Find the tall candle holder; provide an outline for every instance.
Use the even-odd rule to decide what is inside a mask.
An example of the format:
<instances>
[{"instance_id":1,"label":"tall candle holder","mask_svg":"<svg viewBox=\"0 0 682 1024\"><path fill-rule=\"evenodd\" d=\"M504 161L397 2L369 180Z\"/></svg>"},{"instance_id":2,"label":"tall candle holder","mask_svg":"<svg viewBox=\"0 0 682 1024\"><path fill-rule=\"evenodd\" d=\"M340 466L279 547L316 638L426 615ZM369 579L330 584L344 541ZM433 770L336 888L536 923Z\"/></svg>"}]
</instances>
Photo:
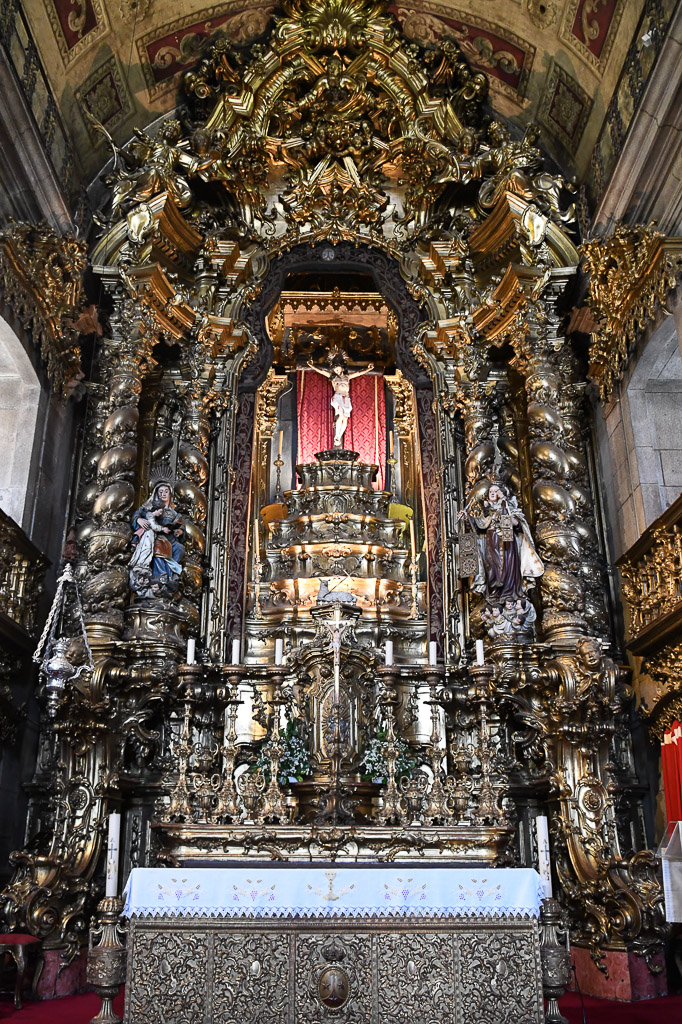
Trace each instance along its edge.
<instances>
[{"instance_id":1,"label":"tall candle holder","mask_svg":"<svg viewBox=\"0 0 682 1024\"><path fill-rule=\"evenodd\" d=\"M478 707L478 716L479 734L477 752L480 768L478 787L478 804L475 818L479 824L494 824L505 823L505 814L500 805L501 788L499 774L495 769L495 756L490 737L488 703L494 671L494 666L487 664L480 664L469 667L469 674L474 678L474 698Z\"/></svg>"},{"instance_id":2,"label":"tall candle holder","mask_svg":"<svg viewBox=\"0 0 682 1024\"><path fill-rule=\"evenodd\" d=\"M436 700L437 693L437 687L442 671L435 667L427 673L427 677L431 696L429 703L431 716L431 731L430 740L427 750L427 756L433 775L433 780L424 811L424 819L427 823L432 824L437 821L446 821L451 815L448 804L449 796L446 786L443 781L443 774L441 765L443 754L441 743L440 703Z\"/></svg>"},{"instance_id":3,"label":"tall candle holder","mask_svg":"<svg viewBox=\"0 0 682 1024\"><path fill-rule=\"evenodd\" d=\"M284 800L284 795L279 780L281 759L284 752L285 746L278 734L279 709L284 703L277 699L271 702L274 706L272 733L271 738L266 747L267 754L269 761L269 782L263 794L263 816L264 820L283 822L287 820L289 812Z\"/></svg>"},{"instance_id":4,"label":"tall candle holder","mask_svg":"<svg viewBox=\"0 0 682 1024\"><path fill-rule=\"evenodd\" d=\"M260 555L259 524L257 518L254 523L254 540L253 563L254 603L254 616L258 619L263 619L261 603L261 577L262 563Z\"/></svg>"},{"instance_id":5,"label":"tall candle holder","mask_svg":"<svg viewBox=\"0 0 682 1024\"><path fill-rule=\"evenodd\" d=\"M389 470L387 484L387 490L389 490L391 495L391 499L395 498L395 468L398 462L398 460L392 455L387 459L387 463Z\"/></svg>"},{"instance_id":6,"label":"tall candle holder","mask_svg":"<svg viewBox=\"0 0 682 1024\"><path fill-rule=\"evenodd\" d=\"M386 680L378 700L384 713L386 733L386 741L384 751L386 763L386 782L382 790L382 798L381 809L377 819L381 825L392 822L401 823L403 817L402 804L402 796L397 781L397 761L400 751L395 732L396 715L399 699L394 685L395 679L394 674L383 669Z\"/></svg>"},{"instance_id":7,"label":"tall candle holder","mask_svg":"<svg viewBox=\"0 0 682 1024\"><path fill-rule=\"evenodd\" d=\"M345 631L353 626L352 622L343 622L341 618L343 606L341 602L332 602L333 618L329 621L317 619L330 635L333 655L333 679L331 723L333 727L333 740L330 758L330 772L331 780L329 788L320 797L320 807L315 819L316 824L324 824L330 822L337 824L352 824L354 819L348 795L343 789L341 778L342 761L343 757L341 727L342 723L341 678L341 668L340 664L341 646Z\"/></svg>"},{"instance_id":8,"label":"tall candle holder","mask_svg":"<svg viewBox=\"0 0 682 1024\"><path fill-rule=\"evenodd\" d=\"M226 713L224 725L223 743L221 751L223 761L222 772L222 785L218 793L215 815L218 820L236 822L240 815L237 792L234 779L235 762L237 754L237 729L236 725L239 705L245 703L238 698L238 686L242 674L240 666L225 666L223 670L229 677L226 687L218 689L218 698L224 705Z\"/></svg>"},{"instance_id":9,"label":"tall candle holder","mask_svg":"<svg viewBox=\"0 0 682 1024\"><path fill-rule=\"evenodd\" d=\"M97 916L91 919L86 975L87 982L92 985L101 1002L100 1010L89 1024L121 1024L121 1018L114 1012L113 1001L125 979L126 951L123 941L126 933L126 928L120 917L124 904L123 900L116 896L106 896L97 906Z\"/></svg>"},{"instance_id":10,"label":"tall candle holder","mask_svg":"<svg viewBox=\"0 0 682 1024\"><path fill-rule=\"evenodd\" d=\"M411 592L410 619L416 619L419 617L418 608L418 595L417 580L418 568L416 560L413 558L410 563L411 585Z\"/></svg>"},{"instance_id":11,"label":"tall candle holder","mask_svg":"<svg viewBox=\"0 0 682 1024\"><path fill-rule=\"evenodd\" d=\"M185 699L183 711L183 720L179 744L177 749L178 763L178 779L169 800L168 815L169 819L189 819L191 815L190 793L188 783L189 761L192 752L191 735L192 697L191 687L188 686L185 693Z\"/></svg>"},{"instance_id":12,"label":"tall candle holder","mask_svg":"<svg viewBox=\"0 0 682 1024\"><path fill-rule=\"evenodd\" d=\"M415 530L413 518L410 518L409 523L411 557L410 563L411 585L411 596L410 619L418 619L417 589L417 584L418 566L416 552Z\"/></svg>"}]
</instances>

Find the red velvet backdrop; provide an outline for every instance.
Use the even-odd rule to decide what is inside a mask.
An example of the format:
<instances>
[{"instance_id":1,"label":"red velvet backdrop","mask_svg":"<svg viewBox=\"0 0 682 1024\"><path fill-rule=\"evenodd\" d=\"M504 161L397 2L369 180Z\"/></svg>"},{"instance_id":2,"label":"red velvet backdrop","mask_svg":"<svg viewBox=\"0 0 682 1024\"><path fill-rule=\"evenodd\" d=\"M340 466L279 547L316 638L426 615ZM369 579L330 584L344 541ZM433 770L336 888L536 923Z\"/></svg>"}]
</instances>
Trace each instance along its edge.
<instances>
[{"instance_id":1,"label":"red velvet backdrop","mask_svg":"<svg viewBox=\"0 0 682 1024\"><path fill-rule=\"evenodd\" d=\"M351 380L350 391L352 411L344 438L345 449L359 452L360 461L379 465L378 479L374 486L383 490L386 458L386 421L383 377L376 374L368 374ZM333 440L333 411L331 405L333 390L329 379L312 370L299 370L297 376L298 441L297 463L312 462L316 452L331 448Z\"/></svg>"},{"instance_id":2,"label":"red velvet backdrop","mask_svg":"<svg viewBox=\"0 0 682 1024\"><path fill-rule=\"evenodd\" d=\"M666 729L662 746L662 769L667 820L670 822L682 820L682 728L676 719L670 727Z\"/></svg>"}]
</instances>

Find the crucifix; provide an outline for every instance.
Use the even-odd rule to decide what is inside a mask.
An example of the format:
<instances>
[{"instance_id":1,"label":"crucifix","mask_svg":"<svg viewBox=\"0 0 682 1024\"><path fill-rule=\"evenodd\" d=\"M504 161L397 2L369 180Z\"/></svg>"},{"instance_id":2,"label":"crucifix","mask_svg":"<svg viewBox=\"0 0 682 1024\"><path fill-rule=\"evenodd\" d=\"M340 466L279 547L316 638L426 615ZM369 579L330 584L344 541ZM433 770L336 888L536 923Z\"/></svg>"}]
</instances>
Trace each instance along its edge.
<instances>
[{"instance_id":1,"label":"crucifix","mask_svg":"<svg viewBox=\"0 0 682 1024\"><path fill-rule=\"evenodd\" d=\"M334 425L333 448L343 448L343 439L352 410L350 395L350 381L354 378L362 376L370 372L373 368L373 363L369 364L365 370L351 373L347 372L343 363L335 362L331 370L316 367L312 361L308 359L308 366L317 373L330 379L334 393L331 400L331 404L334 411Z\"/></svg>"},{"instance_id":2,"label":"crucifix","mask_svg":"<svg viewBox=\"0 0 682 1024\"><path fill-rule=\"evenodd\" d=\"M321 806L316 818L317 823L332 821L336 823L348 821L352 821L352 815L345 809L341 789L341 705L340 682L340 655L343 636L350 623L341 621L342 602L333 602L334 608L332 619L326 620L318 619L319 623L327 630L331 637L334 675L332 710L331 715L327 717L327 726L333 724L333 742L330 756L331 768L331 782L329 790L321 798Z\"/></svg>"}]
</instances>

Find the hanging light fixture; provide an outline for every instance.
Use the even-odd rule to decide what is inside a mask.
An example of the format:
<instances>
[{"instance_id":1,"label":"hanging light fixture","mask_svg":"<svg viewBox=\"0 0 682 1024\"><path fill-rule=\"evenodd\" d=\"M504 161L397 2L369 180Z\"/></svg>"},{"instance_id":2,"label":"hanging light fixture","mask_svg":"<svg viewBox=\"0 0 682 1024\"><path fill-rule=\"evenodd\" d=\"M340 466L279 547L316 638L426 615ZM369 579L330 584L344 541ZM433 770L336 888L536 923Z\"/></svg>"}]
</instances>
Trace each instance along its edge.
<instances>
[{"instance_id":1,"label":"hanging light fixture","mask_svg":"<svg viewBox=\"0 0 682 1024\"><path fill-rule=\"evenodd\" d=\"M77 678L84 672L94 670L94 664L86 633L81 601L77 583L71 564L67 564L58 581L57 588L43 632L33 656L33 661L40 666L40 675L43 680L47 699L47 708L50 719L55 717L68 683ZM73 595L72 602L87 658L86 663L76 666L68 659L67 652L77 637L56 636L63 621L63 613L68 606L67 585L72 588Z\"/></svg>"}]
</instances>

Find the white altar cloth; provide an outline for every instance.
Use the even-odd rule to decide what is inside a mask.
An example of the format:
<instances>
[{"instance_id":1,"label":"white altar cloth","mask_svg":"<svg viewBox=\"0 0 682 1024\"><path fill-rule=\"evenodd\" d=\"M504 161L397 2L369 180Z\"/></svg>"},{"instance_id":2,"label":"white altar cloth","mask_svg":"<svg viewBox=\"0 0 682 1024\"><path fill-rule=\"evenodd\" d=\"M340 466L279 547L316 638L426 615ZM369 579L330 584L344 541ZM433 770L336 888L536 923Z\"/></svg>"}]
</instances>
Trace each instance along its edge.
<instances>
[{"instance_id":1,"label":"white altar cloth","mask_svg":"<svg viewBox=\"0 0 682 1024\"><path fill-rule=\"evenodd\" d=\"M255 867L187 868L134 868L123 891L126 899L123 915L130 917L166 916L199 917L268 918L288 917L301 918L416 917L538 916L543 893L541 877L534 869L461 869L445 866L422 868L383 865L375 867L331 867L311 866L293 868Z\"/></svg>"}]
</instances>

